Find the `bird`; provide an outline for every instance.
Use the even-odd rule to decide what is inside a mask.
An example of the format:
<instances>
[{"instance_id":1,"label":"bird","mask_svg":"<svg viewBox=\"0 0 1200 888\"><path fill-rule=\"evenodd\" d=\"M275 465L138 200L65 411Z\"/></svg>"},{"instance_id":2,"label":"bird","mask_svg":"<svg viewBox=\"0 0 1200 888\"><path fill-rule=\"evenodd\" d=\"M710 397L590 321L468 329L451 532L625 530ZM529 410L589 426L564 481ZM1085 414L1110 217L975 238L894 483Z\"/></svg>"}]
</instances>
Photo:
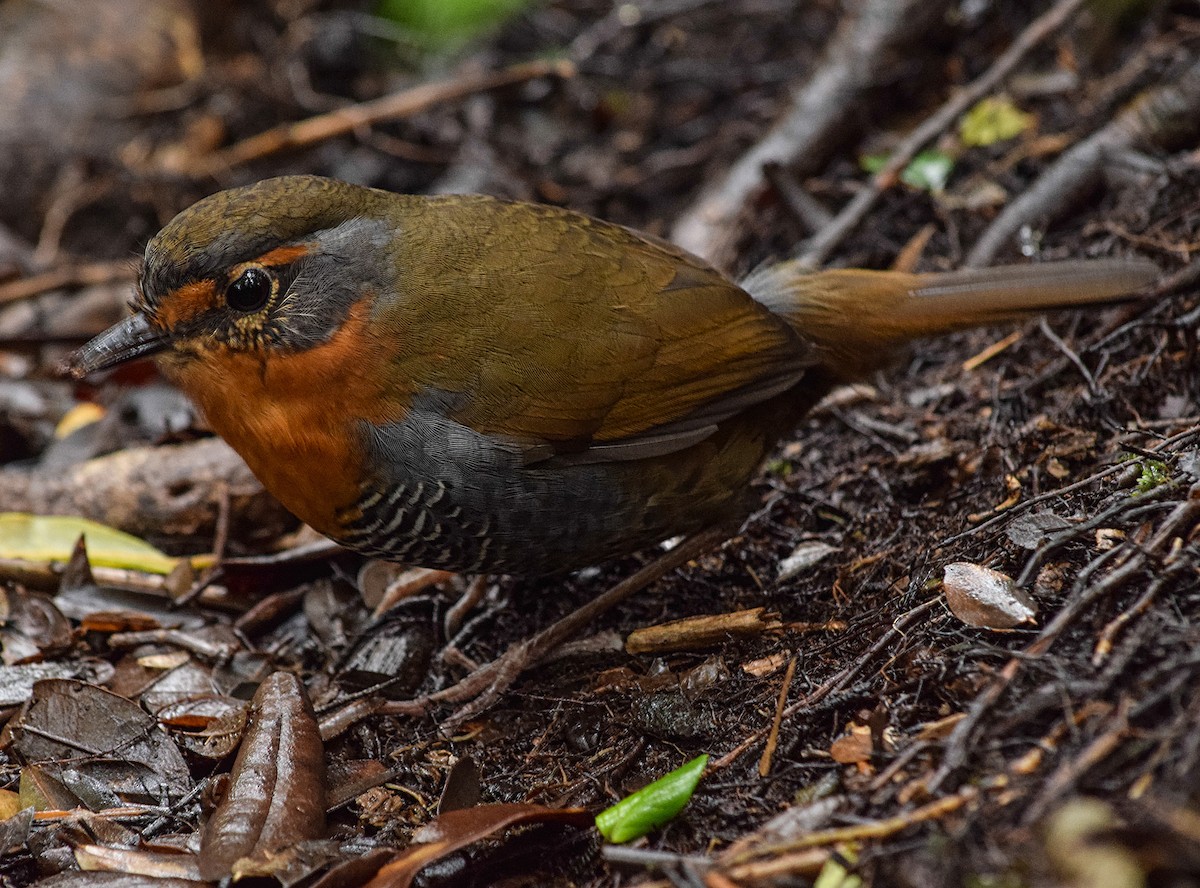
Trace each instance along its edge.
<instances>
[{"instance_id":1,"label":"bird","mask_svg":"<svg viewBox=\"0 0 1200 888\"><path fill-rule=\"evenodd\" d=\"M1071 260L929 274L852 269L808 270L793 260L764 265L738 281L667 241L566 209L476 195L425 196L393 193L315 176L284 176L212 194L181 212L148 242L130 315L68 357L65 368L78 378L147 355L188 396L276 498L312 528L363 555L470 574L554 575L637 552L676 536L687 538L734 527L754 509L751 481L776 444L834 387L886 368L900 349L917 339L1054 310L1124 299L1157 279L1156 265L1138 258Z\"/></svg>"}]
</instances>

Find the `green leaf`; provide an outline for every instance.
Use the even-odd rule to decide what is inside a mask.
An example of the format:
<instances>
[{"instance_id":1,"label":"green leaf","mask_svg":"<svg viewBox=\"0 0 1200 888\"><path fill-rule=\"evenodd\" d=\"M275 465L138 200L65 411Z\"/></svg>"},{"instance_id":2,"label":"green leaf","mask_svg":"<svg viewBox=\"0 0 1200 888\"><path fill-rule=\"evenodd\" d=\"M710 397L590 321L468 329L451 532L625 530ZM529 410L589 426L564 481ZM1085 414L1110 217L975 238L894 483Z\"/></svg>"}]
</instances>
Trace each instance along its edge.
<instances>
[{"instance_id":1,"label":"green leaf","mask_svg":"<svg viewBox=\"0 0 1200 888\"><path fill-rule=\"evenodd\" d=\"M1033 115L1022 111L1006 98L990 97L982 100L974 106L959 120L959 134L963 144L970 147L979 146L988 146L1013 138L1030 129L1035 125L1035 119Z\"/></svg>"},{"instance_id":2,"label":"green leaf","mask_svg":"<svg viewBox=\"0 0 1200 888\"><path fill-rule=\"evenodd\" d=\"M850 873L846 866L835 856L826 861L813 884L813 888L861 888L863 881L858 875ZM857 862L857 855L850 849L843 849L839 856L848 863L853 864Z\"/></svg>"},{"instance_id":3,"label":"green leaf","mask_svg":"<svg viewBox=\"0 0 1200 888\"><path fill-rule=\"evenodd\" d=\"M860 167L863 171L871 174L875 174L883 170L887 164L889 159L889 155L885 153L873 153L875 154L862 155L859 160Z\"/></svg>"},{"instance_id":4,"label":"green leaf","mask_svg":"<svg viewBox=\"0 0 1200 888\"><path fill-rule=\"evenodd\" d=\"M1165 462L1149 458L1140 460L1140 474L1136 484L1136 495L1145 494L1170 480L1170 470Z\"/></svg>"},{"instance_id":5,"label":"green leaf","mask_svg":"<svg viewBox=\"0 0 1200 888\"><path fill-rule=\"evenodd\" d=\"M378 15L408 30L418 39L435 47L463 42L503 22L530 4L532 0L377 0L376 11Z\"/></svg>"},{"instance_id":6,"label":"green leaf","mask_svg":"<svg viewBox=\"0 0 1200 888\"><path fill-rule=\"evenodd\" d=\"M938 150L931 149L922 152L914 157L901 173L900 178L906 184L917 189L935 192L943 191L954 165L954 159L948 154ZM859 159L860 166L866 173L877 174L887 166L890 156L886 154L862 155Z\"/></svg>"},{"instance_id":7,"label":"green leaf","mask_svg":"<svg viewBox=\"0 0 1200 888\"><path fill-rule=\"evenodd\" d=\"M688 802L700 780L708 761L708 755L701 755L596 815L596 826L605 839L613 843L623 843L639 838L674 818Z\"/></svg>"},{"instance_id":8,"label":"green leaf","mask_svg":"<svg viewBox=\"0 0 1200 888\"><path fill-rule=\"evenodd\" d=\"M901 174L901 180L912 187L936 193L944 190L950 174L954 166L954 159L944 152L936 150L928 150L920 153L911 161Z\"/></svg>"},{"instance_id":9,"label":"green leaf","mask_svg":"<svg viewBox=\"0 0 1200 888\"><path fill-rule=\"evenodd\" d=\"M96 522L74 516L37 516L24 513L0 513L0 558L46 563L68 561L81 534L85 539L91 565L137 570L149 573L167 575L177 566L179 559L169 557L141 539Z\"/></svg>"}]
</instances>

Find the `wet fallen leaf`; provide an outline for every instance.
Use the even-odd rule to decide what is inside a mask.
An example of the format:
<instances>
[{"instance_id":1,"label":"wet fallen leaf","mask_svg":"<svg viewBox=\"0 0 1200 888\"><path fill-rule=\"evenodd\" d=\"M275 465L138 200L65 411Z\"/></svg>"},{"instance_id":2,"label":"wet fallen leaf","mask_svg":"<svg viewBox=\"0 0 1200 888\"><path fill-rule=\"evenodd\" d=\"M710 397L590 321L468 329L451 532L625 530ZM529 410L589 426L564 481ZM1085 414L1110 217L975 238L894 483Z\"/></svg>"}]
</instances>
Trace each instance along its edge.
<instances>
[{"instance_id":1,"label":"wet fallen leaf","mask_svg":"<svg viewBox=\"0 0 1200 888\"><path fill-rule=\"evenodd\" d=\"M17 850L25 844L30 834L34 818L34 810L31 806L6 815L0 822L0 855L6 855ZM10 811L19 801L18 795L9 791L5 791L4 811Z\"/></svg>"},{"instance_id":2,"label":"wet fallen leaf","mask_svg":"<svg viewBox=\"0 0 1200 888\"><path fill-rule=\"evenodd\" d=\"M973 106L959 121L959 135L964 145L972 147L984 147L1014 138L1035 126L1036 118L1032 115L1022 111L1008 98L996 96L984 98Z\"/></svg>"},{"instance_id":3,"label":"wet fallen leaf","mask_svg":"<svg viewBox=\"0 0 1200 888\"><path fill-rule=\"evenodd\" d=\"M304 883L312 874L317 873L344 859L346 852L334 841L321 839L302 841L282 849L268 850L264 847L255 850L252 854L237 861L233 871L233 882L243 884L250 880L255 883L266 878L285 887Z\"/></svg>"},{"instance_id":4,"label":"wet fallen leaf","mask_svg":"<svg viewBox=\"0 0 1200 888\"><path fill-rule=\"evenodd\" d=\"M869 762L873 752L872 732L869 726L863 725L853 725L848 733L841 736L834 740L830 747L830 755L833 760L841 764L855 764Z\"/></svg>"},{"instance_id":5,"label":"wet fallen leaf","mask_svg":"<svg viewBox=\"0 0 1200 888\"><path fill-rule=\"evenodd\" d=\"M160 878L146 875L111 872L95 872L76 871L62 873L35 883L35 888L201 888L208 883L178 878Z\"/></svg>"},{"instance_id":6,"label":"wet fallen leaf","mask_svg":"<svg viewBox=\"0 0 1200 888\"><path fill-rule=\"evenodd\" d=\"M214 695L174 701L158 710L157 715L162 725L173 733L178 743L195 755L214 760L222 760L236 749L241 738L247 721L249 707L245 701Z\"/></svg>"},{"instance_id":7,"label":"wet fallen leaf","mask_svg":"<svg viewBox=\"0 0 1200 888\"><path fill-rule=\"evenodd\" d=\"M18 793L11 790L0 790L0 821L7 820L23 810ZM0 849L0 853L3 853L3 849Z\"/></svg>"},{"instance_id":8,"label":"wet fallen leaf","mask_svg":"<svg viewBox=\"0 0 1200 888\"><path fill-rule=\"evenodd\" d=\"M205 618L196 612L184 611L173 606L172 601L179 589L175 579L179 574L153 575L109 568L97 568L98 580L81 585L69 585L64 575L63 581L51 584L58 587L55 603L67 618L85 622L92 614L100 615L96 631L117 631L117 627L107 628L104 624L110 615L127 613L131 615L130 625L123 628L130 630L169 627L195 628L204 625Z\"/></svg>"},{"instance_id":9,"label":"wet fallen leaf","mask_svg":"<svg viewBox=\"0 0 1200 888\"><path fill-rule=\"evenodd\" d=\"M839 551L837 547L820 541L809 541L798 544L789 555L781 561L778 567L777 580L781 581L790 579L814 566L835 552Z\"/></svg>"},{"instance_id":10,"label":"wet fallen leaf","mask_svg":"<svg viewBox=\"0 0 1200 888\"><path fill-rule=\"evenodd\" d=\"M481 794L481 777L479 769L474 760L464 756L456 761L449 772L438 803L438 814L447 813L454 810L468 809L477 805Z\"/></svg>"},{"instance_id":11,"label":"wet fallen leaf","mask_svg":"<svg viewBox=\"0 0 1200 888\"><path fill-rule=\"evenodd\" d=\"M157 713L167 706L182 700L189 700L213 691L228 689L218 681L213 669L199 662L184 651L146 652L141 656L122 661L123 671L130 673L137 667L140 675L148 679L139 686L137 695L147 710ZM134 695L131 681L130 696Z\"/></svg>"},{"instance_id":12,"label":"wet fallen leaf","mask_svg":"<svg viewBox=\"0 0 1200 888\"><path fill-rule=\"evenodd\" d=\"M356 853L329 868L327 872L309 886L309 888L356 888L363 885L379 871L381 867L395 857L394 850L387 848L378 848L364 853L356 849Z\"/></svg>"},{"instance_id":13,"label":"wet fallen leaf","mask_svg":"<svg viewBox=\"0 0 1200 888\"><path fill-rule=\"evenodd\" d=\"M114 795L125 803L163 804L182 796L193 784L182 755L153 718L132 701L95 686L68 679L50 679L37 682L27 706L12 722L13 746L24 762L41 765L53 779L71 783L74 794L96 791Z\"/></svg>"},{"instance_id":14,"label":"wet fallen leaf","mask_svg":"<svg viewBox=\"0 0 1200 888\"><path fill-rule=\"evenodd\" d=\"M0 557L31 562L68 562L81 535L86 541L89 561L94 565L137 570L155 574L169 574L178 565L178 559L169 557L139 538L88 519L67 516L41 515L9 512L0 514Z\"/></svg>"},{"instance_id":15,"label":"wet fallen leaf","mask_svg":"<svg viewBox=\"0 0 1200 888\"><path fill-rule=\"evenodd\" d=\"M996 630L1011 629L1023 623L1033 622L1038 610L1032 599L1005 574L973 563L957 562L947 565L944 572L943 587L948 605L956 617L971 626Z\"/></svg>"},{"instance_id":16,"label":"wet fallen leaf","mask_svg":"<svg viewBox=\"0 0 1200 888\"><path fill-rule=\"evenodd\" d=\"M69 649L74 641L74 636L69 622L47 596L17 588L0 589L0 650L5 664L12 664L56 655Z\"/></svg>"},{"instance_id":17,"label":"wet fallen leaf","mask_svg":"<svg viewBox=\"0 0 1200 888\"><path fill-rule=\"evenodd\" d=\"M327 795L327 810L333 810L362 795L371 791L392 780L397 776L397 772L375 759L345 760L331 762L327 776L327 781L329 788Z\"/></svg>"},{"instance_id":18,"label":"wet fallen leaf","mask_svg":"<svg viewBox=\"0 0 1200 888\"><path fill-rule=\"evenodd\" d=\"M313 710L301 682L291 673L277 672L268 677L259 688L252 703L250 719L233 768L228 792L206 824L201 840L200 873L204 879L220 879L236 873L240 860L255 855L280 851L307 839L322 838L325 826L325 772L324 751Z\"/></svg>"},{"instance_id":19,"label":"wet fallen leaf","mask_svg":"<svg viewBox=\"0 0 1200 888\"><path fill-rule=\"evenodd\" d=\"M164 878L185 879L194 882L200 878L195 854L153 852L137 849L111 847L95 844L84 844L75 848L75 858L81 870L99 872L115 872Z\"/></svg>"},{"instance_id":20,"label":"wet fallen leaf","mask_svg":"<svg viewBox=\"0 0 1200 888\"><path fill-rule=\"evenodd\" d=\"M728 667L723 659L717 656L711 656L701 663L684 673L680 679L680 689L686 698L694 700L701 697L714 687L729 681L731 677Z\"/></svg>"},{"instance_id":21,"label":"wet fallen leaf","mask_svg":"<svg viewBox=\"0 0 1200 888\"><path fill-rule=\"evenodd\" d=\"M353 691L376 687L386 696L401 700L412 695L425 677L435 648L435 639L428 622L397 622L384 624L365 636L346 658L345 665L338 677L339 683L343 688Z\"/></svg>"},{"instance_id":22,"label":"wet fallen leaf","mask_svg":"<svg viewBox=\"0 0 1200 888\"><path fill-rule=\"evenodd\" d=\"M52 662L28 663L0 666L0 706L13 706L22 704L30 699L35 684L40 681L50 679L71 679L80 677L82 663Z\"/></svg>"},{"instance_id":23,"label":"wet fallen leaf","mask_svg":"<svg viewBox=\"0 0 1200 888\"><path fill-rule=\"evenodd\" d=\"M50 811L64 811L84 806L82 800L68 789L60 780L41 765L31 765L21 769L18 786L19 805L37 812Z\"/></svg>"},{"instance_id":24,"label":"wet fallen leaf","mask_svg":"<svg viewBox=\"0 0 1200 888\"><path fill-rule=\"evenodd\" d=\"M534 804L496 804L452 811L439 816L416 832L413 837L414 844L400 853L389 863L381 868L365 888L409 888L416 874L427 865L473 843L513 826L535 823L553 823L582 826L591 822L592 816L582 808L551 808Z\"/></svg>"},{"instance_id":25,"label":"wet fallen leaf","mask_svg":"<svg viewBox=\"0 0 1200 888\"><path fill-rule=\"evenodd\" d=\"M1050 535L1072 526L1068 520L1050 511L1039 511L1018 516L1008 523L1004 531L1012 542L1026 549L1036 549L1046 541Z\"/></svg>"}]
</instances>

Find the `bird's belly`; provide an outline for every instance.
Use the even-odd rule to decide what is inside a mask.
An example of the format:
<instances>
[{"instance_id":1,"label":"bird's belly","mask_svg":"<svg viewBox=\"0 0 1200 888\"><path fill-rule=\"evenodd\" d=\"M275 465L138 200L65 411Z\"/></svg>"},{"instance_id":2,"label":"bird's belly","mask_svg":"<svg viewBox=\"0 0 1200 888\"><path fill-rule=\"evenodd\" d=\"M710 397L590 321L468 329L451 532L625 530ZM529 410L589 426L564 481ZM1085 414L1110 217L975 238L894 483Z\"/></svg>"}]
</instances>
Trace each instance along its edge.
<instances>
[{"instance_id":1,"label":"bird's belly","mask_svg":"<svg viewBox=\"0 0 1200 888\"><path fill-rule=\"evenodd\" d=\"M435 568L463 571L543 575L577 568L636 551L674 535L691 533L746 513L747 482L762 459L763 444L731 449L729 440L704 443L666 457L638 461L538 467L463 461L426 449L409 463L392 462L387 473L364 484L364 496L346 516L335 538L344 545L368 555Z\"/></svg>"},{"instance_id":2,"label":"bird's belly","mask_svg":"<svg viewBox=\"0 0 1200 888\"><path fill-rule=\"evenodd\" d=\"M338 541L365 554L430 567L462 571L539 575L572 569L632 552L673 535L695 531L724 517L735 497L731 490L715 496L698 496L681 483L661 484L611 466L573 466L550 470L520 470L511 478L486 475L450 481L428 476L394 479L359 502L360 517L348 523Z\"/></svg>"}]
</instances>

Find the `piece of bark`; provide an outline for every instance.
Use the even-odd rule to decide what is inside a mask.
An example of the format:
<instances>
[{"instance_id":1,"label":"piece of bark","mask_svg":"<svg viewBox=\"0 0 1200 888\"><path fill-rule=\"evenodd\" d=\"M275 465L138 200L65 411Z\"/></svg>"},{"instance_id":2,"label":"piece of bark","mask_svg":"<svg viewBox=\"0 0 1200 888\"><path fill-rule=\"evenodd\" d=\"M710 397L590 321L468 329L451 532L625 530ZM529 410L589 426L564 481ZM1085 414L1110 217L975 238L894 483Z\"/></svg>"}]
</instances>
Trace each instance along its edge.
<instances>
[{"instance_id":1,"label":"piece of bark","mask_svg":"<svg viewBox=\"0 0 1200 888\"><path fill-rule=\"evenodd\" d=\"M205 439L178 445L134 448L80 463L62 472L0 470L0 500L6 511L74 515L88 518L142 537L187 536L209 537L214 533L223 495L228 495L232 534L238 538L273 538L295 523L293 518L262 486L238 455L220 439Z\"/></svg>"},{"instance_id":2,"label":"piece of bark","mask_svg":"<svg viewBox=\"0 0 1200 888\"><path fill-rule=\"evenodd\" d=\"M632 631L626 640L626 651L631 654L659 653L692 650L714 646L734 636L757 635L782 629L783 625L777 614L767 612L765 608L761 607L724 614L695 616Z\"/></svg>"}]
</instances>

